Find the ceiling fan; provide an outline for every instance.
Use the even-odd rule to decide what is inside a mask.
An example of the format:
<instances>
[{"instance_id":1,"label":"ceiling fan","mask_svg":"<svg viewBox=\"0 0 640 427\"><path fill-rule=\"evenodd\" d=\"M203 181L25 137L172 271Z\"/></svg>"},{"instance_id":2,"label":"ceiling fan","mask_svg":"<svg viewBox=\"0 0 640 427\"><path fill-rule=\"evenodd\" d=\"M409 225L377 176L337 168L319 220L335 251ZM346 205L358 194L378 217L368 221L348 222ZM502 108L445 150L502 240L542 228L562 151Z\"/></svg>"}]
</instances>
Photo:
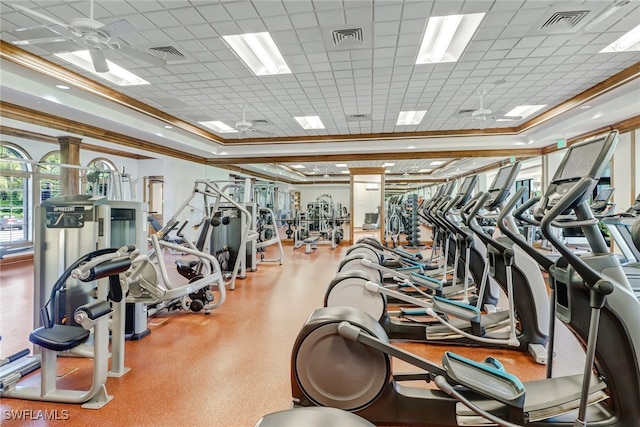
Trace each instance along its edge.
<instances>
[{"instance_id":1,"label":"ceiling fan","mask_svg":"<svg viewBox=\"0 0 640 427\"><path fill-rule=\"evenodd\" d=\"M271 133L260 129L256 129L253 122L246 120L246 112L247 106L243 104L242 109L242 117L241 121L235 123L235 127L241 136L253 135L260 136L271 136Z\"/></svg>"},{"instance_id":2,"label":"ceiling fan","mask_svg":"<svg viewBox=\"0 0 640 427\"><path fill-rule=\"evenodd\" d=\"M72 19L67 23L37 11L18 4L11 4L14 8L31 15L43 21L56 25L61 28L55 30L50 28L53 33L59 36L13 41L12 44L21 46L68 41L72 41L89 50L92 63L96 72L108 72L109 68L105 55L105 51L118 50L129 56L143 60L153 65L166 66L166 60L134 48L122 41L114 41L121 35L138 31L136 27L128 21L123 19L106 25L94 19L94 0L90 0L90 12L89 17L80 17ZM28 28L16 30L16 34Z\"/></svg>"},{"instance_id":3,"label":"ceiling fan","mask_svg":"<svg viewBox=\"0 0 640 427\"><path fill-rule=\"evenodd\" d=\"M488 91L483 90L478 92L480 100L479 109L461 110L458 113L466 117L470 117L475 120L484 121L490 120L497 121L518 121L524 117L518 116L506 116L499 112L495 112L490 109L484 107L484 97Z\"/></svg>"}]
</instances>

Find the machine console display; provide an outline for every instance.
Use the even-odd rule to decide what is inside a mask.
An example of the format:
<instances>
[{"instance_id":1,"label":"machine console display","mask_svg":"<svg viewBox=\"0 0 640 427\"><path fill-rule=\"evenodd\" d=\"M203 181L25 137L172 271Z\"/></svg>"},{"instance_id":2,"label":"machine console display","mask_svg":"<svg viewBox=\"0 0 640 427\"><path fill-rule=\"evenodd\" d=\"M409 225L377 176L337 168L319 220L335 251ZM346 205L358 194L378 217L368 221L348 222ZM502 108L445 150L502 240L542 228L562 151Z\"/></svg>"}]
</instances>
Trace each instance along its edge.
<instances>
[{"instance_id":1,"label":"machine console display","mask_svg":"<svg viewBox=\"0 0 640 427\"><path fill-rule=\"evenodd\" d=\"M474 175L470 176L467 176L463 182L458 193L459 200L456 204L457 207L460 207L467 203L471 196L472 191L476 184L478 179L478 175Z\"/></svg>"},{"instance_id":2,"label":"machine console display","mask_svg":"<svg viewBox=\"0 0 640 427\"><path fill-rule=\"evenodd\" d=\"M508 196L511 188L514 184L520 169L520 162L516 162L502 167L498 172L493 182L488 191L490 195L488 200L485 203L484 207L489 210L493 210L503 203Z\"/></svg>"},{"instance_id":3,"label":"machine console display","mask_svg":"<svg viewBox=\"0 0 640 427\"><path fill-rule=\"evenodd\" d=\"M587 177L592 178L591 186L562 213L567 215L573 209L588 199L591 194L611 157L616 146L618 131L611 131L606 135L587 142L571 146L559 166L535 214L537 218L541 218L547 210L551 209L558 201L572 189L580 179Z\"/></svg>"}]
</instances>

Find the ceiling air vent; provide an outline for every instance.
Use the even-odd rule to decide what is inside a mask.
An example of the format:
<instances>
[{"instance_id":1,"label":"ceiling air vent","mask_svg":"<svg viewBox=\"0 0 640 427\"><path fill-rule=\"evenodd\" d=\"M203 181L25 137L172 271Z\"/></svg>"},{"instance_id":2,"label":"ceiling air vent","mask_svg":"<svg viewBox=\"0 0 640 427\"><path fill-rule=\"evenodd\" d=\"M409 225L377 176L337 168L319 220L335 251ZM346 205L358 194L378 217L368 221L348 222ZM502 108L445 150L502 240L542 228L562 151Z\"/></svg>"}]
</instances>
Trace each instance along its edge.
<instances>
[{"instance_id":1,"label":"ceiling air vent","mask_svg":"<svg viewBox=\"0 0 640 427\"><path fill-rule=\"evenodd\" d=\"M186 59L185 55L181 53L178 49L172 46L158 46L156 47L149 47L148 50L150 53L158 57L167 61L178 60L182 60Z\"/></svg>"},{"instance_id":2,"label":"ceiling air vent","mask_svg":"<svg viewBox=\"0 0 640 427\"><path fill-rule=\"evenodd\" d=\"M346 119L348 122L363 121L370 121L371 119L370 114L348 114L347 116L346 114Z\"/></svg>"},{"instance_id":3,"label":"ceiling air vent","mask_svg":"<svg viewBox=\"0 0 640 427\"><path fill-rule=\"evenodd\" d=\"M335 46L336 46L347 40L354 40L360 43L364 43L363 31L362 28L354 28L350 29L340 29L332 31L333 42Z\"/></svg>"},{"instance_id":4,"label":"ceiling air vent","mask_svg":"<svg viewBox=\"0 0 640 427\"><path fill-rule=\"evenodd\" d=\"M328 52L353 50L360 49L369 49L373 47L372 44L373 37L372 24L364 21L362 24L358 24L358 28L345 28L344 25L325 27L320 27L324 45Z\"/></svg>"},{"instance_id":5,"label":"ceiling air vent","mask_svg":"<svg viewBox=\"0 0 640 427\"><path fill-rule=\"evenodd\" d=\"M570 28L576 27L580 22L590 11L588 10L582 10L578 11L571 11L555 12L544 22L540 28L542 30L548 29L550 27L560 25Z\"/></svg>"},{"instance_id":6,"label":"ceiling air vent","mask_svg":"<svg viewBox=\"0 0 640 427\"><path fill-rule=\"evenodd\" d=\"M270 122L268 120L264 119L251 119L253 120L248 120L254 125L261 125L270 124Z\"/></svg>"}]
</instances>

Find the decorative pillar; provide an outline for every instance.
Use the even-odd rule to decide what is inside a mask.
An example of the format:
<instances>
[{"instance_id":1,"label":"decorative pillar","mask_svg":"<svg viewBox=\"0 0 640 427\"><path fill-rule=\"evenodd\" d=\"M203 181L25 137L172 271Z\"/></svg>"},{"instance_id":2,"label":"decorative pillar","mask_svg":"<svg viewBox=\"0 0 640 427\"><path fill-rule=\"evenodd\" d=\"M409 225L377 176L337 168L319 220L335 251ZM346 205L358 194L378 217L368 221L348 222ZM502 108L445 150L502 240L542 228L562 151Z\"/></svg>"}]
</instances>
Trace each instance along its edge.
<instances>
[{"instance_id":1,"label":"decorative pillar","mask_svg":"<svg viewBox=\"0 0 640 427\"><path fill-rule=\"evenodd\" d=\"M60 164L75 165L80 166L80 149L81 139L76 137L68 136L62 136L57 138L60 146ZM63 167L61 169L61 195L75 195L80 194L80 169Z\"/></svg>"}]
</instances>

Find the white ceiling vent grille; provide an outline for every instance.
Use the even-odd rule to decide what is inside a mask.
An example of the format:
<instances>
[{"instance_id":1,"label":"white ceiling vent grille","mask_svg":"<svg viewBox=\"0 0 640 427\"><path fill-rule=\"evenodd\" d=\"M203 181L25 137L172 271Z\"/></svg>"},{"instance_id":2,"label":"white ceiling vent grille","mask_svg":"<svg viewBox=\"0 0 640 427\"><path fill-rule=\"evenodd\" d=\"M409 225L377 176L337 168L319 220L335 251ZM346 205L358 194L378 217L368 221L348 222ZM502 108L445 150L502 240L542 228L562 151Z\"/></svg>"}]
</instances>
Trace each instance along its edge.
<instances>
[{"instance_id":1,"label":"white ceiling vent grille","mask_svg":"<svg viewBox=\"0 0 640 427\"><path fill-rule=\"evenodd\" d=\"M590 11L588 10L582 10L578 11L571 11L555 12L544 22L540 28L542 30L548 29L549 27L556 26L560 25L564 27L573 28L577 26L580 22Z\"/></svg>"},{"instance_id":2,"label":"white ceiling vent grille","mask_svg":"<svg viewBox=\"0 0 640 427\"><path fill-rule=\"evenodd\" d=\"M343 25L338 26L324 27L320 29L322 34L323 42L328 52L353 50L358 49L369 49L373 47L372 43L373 35L371 23L364 22L356 27L347 28Z\"/></svg>"},{"instance_id":3,"label":"white ceiling vent grille","mask_svg":"<svg viewBox=\"0 0 640 427\"><path fill-rule=\"evenodd\" d=\"M253 120L248 120L254 125L267 125L271 123L266 119L251 119Z\"/></svg>"},{"instance_id":4,"label":"white ceiling vent grille","mask_svg":"<svg viewBox=\"0 0 640 427\"><path fill-rule=\"evenodd\" d=\"M364 43L364 39L363 32L362 28L354 28L350 29L344 29L334 30L332 33L333 42L335 46L336 46L347 40L353 40L359 43Z\"/></svg>"},{"instance_id":5,"label":"white ceiling vent grille","mask_svg":"<svg viewBox=\"0 0 640 427\"><path fill-rule=\"evenodd\" d=\"M346 121L351 122L364 121L368 121L372 120L370 114L349 114L347 115L346 116Z\"/></svg>"},{"instance_id":6,"label":"white ceiling vent grille","mask_svg":"<svg viewBox=\"0 0 640 427\"><path fill-rule=\"evenodd\" d=\"M158 57L167 61L171 61L182 60L186 59L186 56L179 51L178 49L173 46L157 46L155 47L149 47L148 50L150 53Z\"/></svg>"}]
</instances>

